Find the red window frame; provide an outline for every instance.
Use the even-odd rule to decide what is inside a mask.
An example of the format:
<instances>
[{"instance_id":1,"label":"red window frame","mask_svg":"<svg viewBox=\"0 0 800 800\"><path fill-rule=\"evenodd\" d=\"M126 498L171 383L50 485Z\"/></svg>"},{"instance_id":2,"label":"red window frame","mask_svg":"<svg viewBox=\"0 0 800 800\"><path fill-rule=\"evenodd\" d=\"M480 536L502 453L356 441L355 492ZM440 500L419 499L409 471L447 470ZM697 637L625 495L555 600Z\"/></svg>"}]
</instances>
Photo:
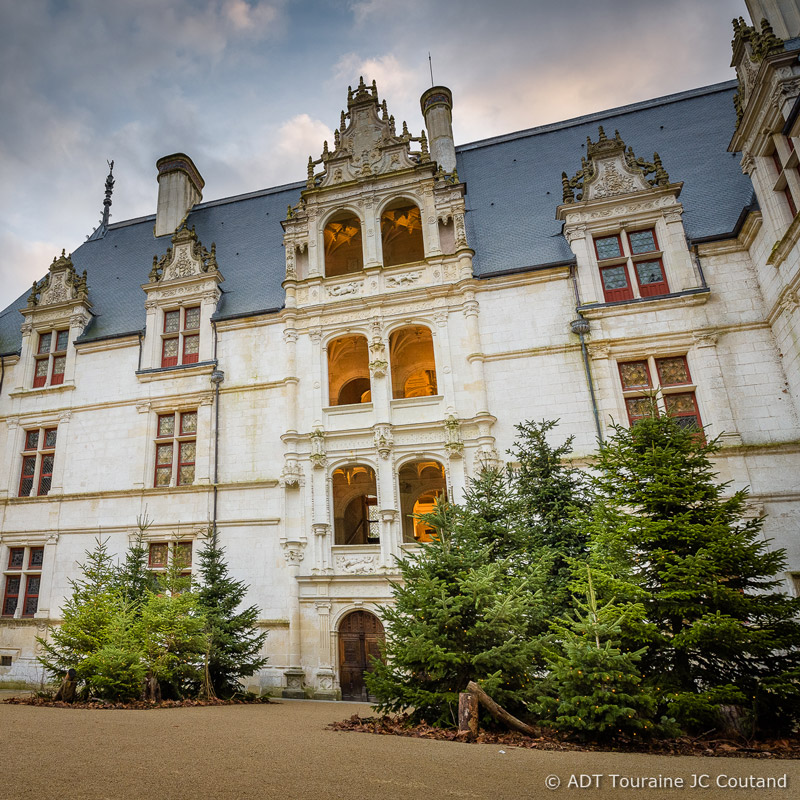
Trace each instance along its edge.
<instances>
[{"instance_id":1,"label":"red window frame","mask_svg":"<svg viewBox=\"0 0 800 800\"><path fill-rule=\"evenodd\" d=\"M65 329L55 330L39 333L39 340L35 362L33 388L41 388L47 385L48 375L50 379L50 386L62 385L64 380L69 331Z\"/></svg>"},{"instance_id":2,"label":"red window frame","mask_svg":"<svg viewBox=\"0 0 800 800\"><path fill-rule=\"evenodd\" d=\"M694 391L680 393L672 393L664 395L665 407L667 414L679 420L684 419L693 419L699 433L702 437L703 431L703 427L696 398ZM670 402L674 402L675 398L685 397L691 399L693 410L692 412L676 412L670 409Z\"/></svg>"},{"instance_id":3,"label":"red window frame","mask_svg":"<svg viewBox=\"0 0 800 800\"><path fill-rule=\"evenodd\" d=\"M0 608L0 616L9 617L13 617L19 604L19 596L22 585L22 580L24 576L21 574L9 575L6 576L4 591L2 608ZM7 609L7 604L10 599L14 599L14 608L9 611ZM12 581L17 581L16 592L10 591Z\"/></svg>"},{"instance_id":4,"label":"red window frame","mask_svg":"<svg viewBox=\"0 0 800 800\"><path fill-rule=\"evenodd\" d=\"M41 574L26 575L24 600L21 617L33 617L38 609L38 599L40 594L41 582ZM29 610L29 601L34 600L34 607ZM32 582L35 582L35 591L32 587Z\"/></svg>"},{"instance_id":5,"label":"red window frame","mask_svg":"<svg viewBox=\"0 0 800 800\"><path fill-rule=\"evenodd\" d=\"M163 488L169 485L172 480L174 459L175 419L176 413L158 415L155 458L154 488ZM170 462L159 462L159 451L161 446L169 445L170 458ZM162 420L173 419L172 427L172 431L169 435L162 433ZM159 484L158 479L159 471L169 472L169 482L166 484Z\"/></svg>"},{"instance_id":6,"label":"red window frame","mask_svg":"<svg viewBox=\"0 0 800 800\"><path fill-rule=\"evenodd\" d=\"M670 293L664 270L663 261L660 257L652 259L640 258L633 262L634 270L641 297L653 297ZM649 264L654 263L658 264L662 280L644 284L641 281L638 269L638 265L644 263Z\"/></svg>"},{"instance_id":7,"label":"red window frame","mask_svg":"<svg viewBox=\"0 0 800 800\"><path fill-rule=\"evenodd\" d=\"M148 567L151 569L166 569L169 562L169 543L165 542L153 542L149 544L148 555ZM163 561L154 562L153 557L153 552L158 552L157 548L165 547L166 559Z\"/></svg>"},{"instance_id":8,"label":"red window frame","mask_svg":"<svg viewBox=\"0 0 800 800\"><path fill-rule=\"evenodd\" d=\"M162 331L162 343L161 364L162 368L176 366L180 363L185 364L197 363L199 359L200 306L189 306L189 307L165 310ZM197 312L197 325L189 328L188 318L191 312ZM174 356L166 356L167 344L173 342L176 346L176 352ZM168 322L175 319L174 314L178 315L177 330L167 330ZM197 352L187 352L187 341L197 341Z\"/></svg>"},{"instance_id":9,"label":"red window frame","mask_svg":"<svg viewBox=\"0 0 800 800\"><path fill-rule=\"evenodd\" d=\"M635 257L643 254L659 251L659 245L656 233L655 228L648 228L644 229L625 232L627 233L628 243L631 255ZM652 250L634 252L634 247L630 236L642 233L646 233L649 232L652 236L654 246Z\"/></svg>"},{"instance_id":10,"label":"red window frame","mask_svg":"<svg viewBox=\"0 0 800 800\"><path fill-rule=\"evenodd\" d=\"M618 369L620 377L620 381L623 391L646 391L652 389L652 377L650 371L650 367L647 359L637 359L633 361L618 362ZM647 375L647 384L640 384L629 386L625 386L625 380L623 376L623 367L628 364L643 364Z\"/></svg>"},{"instance_id":11,"label":"red window frame","mask_svg":"<svg viewBox=\"0 0 800 800\"><path fill-rule=\"evenodd\" d=\"M11 547L9 550L9 556L7 569L10 571L22 570L24 563L24 547ZM19 566L14 565L14 553L22 553L22 556L20 560Z\"/></svg>"},{"instance_id":12,"label":"red window frame","mask_svg":"<svg viewBox=\"0 0 800 800\"><path fill-rule=\"evenodd\" d=\"M158 415L155 445L155 461L154 488L166 488L174 483L174 485L190 485L181 481L181 467L195 466L196 460L188 461L183 461L182 444L190 442L196 444L197 410L193 409L184 411ZM159 462L159 450L161 446L170 446L170 462ZM158 480L159 471L169 472L169 483L159 485ZM194 430L188 431L185 427L185 419L191 415L195 417ZM171 432L167 434L162 429L162 420L172 419ZM194 469L191 482L194 483Z\"/></svg>"},{"instance_id":13,"label":"red window frame","mask_svg":"<svg viewBox=\"0 0 800 800\"><path fill-rule=\"evenodd\" d=\"M28 571L34 571L41 570L43 565L44 555L44 547L29 547L28 564ZM39 563L35 564L33 563L34 559L34 553L40 556Z\"/></svg>"},{"instance_id":14,"label":"red window frame","mask_svg":"<svg viewBox=\"0 0 800 800\"><path fill-rule=\"evenodd\" d=\"M659 385L663 387L669 387L693 384L687 361L686 356L663 356L655 359L657 372L659 379ZM682 359L688 380L682 382L668 383L664 381L661 368L662 363L666 360L673 360L678 358Z\"/></svg>"},{"instance_id":15,"label":"red window frame","mask_svg":"<svg viewBox=\"0 0 800 800\"><path fill-rule=\"evenodd\" d=\"M600 267L601 280L605 302L614 302L624 300L633 299L634 296L626 263L622 262L617 264ZM604 274L605 272L613 269L622 269L624 273L626 281L626 286L614 289L607 289Z\"/></svg>"},{"instance_id":16,"label":"red window frame","mask_svg":"<svg viewBox=\"0 0 800 800\"><path fill-rule=\"evenodd\" d=\"M55 342L54 347L51 351L51 356L52 362L50 383L54 386L63 384L66 361L66 353L68 345L68 330L53 331ZM59 346L63 343L63 347Z\"/></svg>"},{"instance_id":17,"label":"red window frame","mask_svg":"<svg viewBox=\"0 0 800 800\"><path fill-rule=\"evenodd\" d=\"M623 258L624 254L622 246L621 238L619 234L607 234L609 235L598 236L593 238L595 253L598 261L609 260L613 258ZM617 240L618 251L618 255L614 256L600 256L596 242L613 238Z\"/></svg>"},{"instance_id":18,"label":"red window frame","mask_svg":"<svg viewBox=\"0 0 800 800\"><path fill-rule=\"evenodd\" d=\"M37 490L37 496L46 496L49 492L51 488L56 444L48 445L48 434L57 434L57 428L44 429L39 452L39 480Z\"/></svg>"}]
</instances>

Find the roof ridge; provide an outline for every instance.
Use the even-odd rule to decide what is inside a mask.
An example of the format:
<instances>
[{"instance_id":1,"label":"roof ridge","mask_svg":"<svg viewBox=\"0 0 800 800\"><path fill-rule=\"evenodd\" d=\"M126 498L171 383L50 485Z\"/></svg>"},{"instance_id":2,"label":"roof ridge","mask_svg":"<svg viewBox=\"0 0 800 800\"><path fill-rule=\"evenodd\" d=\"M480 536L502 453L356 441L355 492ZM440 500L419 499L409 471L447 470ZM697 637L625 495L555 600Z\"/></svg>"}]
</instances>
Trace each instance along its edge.
<instances>
[{"instance_id":1,"label":"roof ridge","mask_svg":"<svg viewBox=\"0 0 800 800\"><path fill-rule=\"evenodd\" d=\"M474 141L456 147L457 152L473 150L496 144L576 126L618 115L661 105L665 105L700 96L726 91L738 85L737 79L727 81L646 100L584 115L531 128Z\"/></svg>"}]
</instances>

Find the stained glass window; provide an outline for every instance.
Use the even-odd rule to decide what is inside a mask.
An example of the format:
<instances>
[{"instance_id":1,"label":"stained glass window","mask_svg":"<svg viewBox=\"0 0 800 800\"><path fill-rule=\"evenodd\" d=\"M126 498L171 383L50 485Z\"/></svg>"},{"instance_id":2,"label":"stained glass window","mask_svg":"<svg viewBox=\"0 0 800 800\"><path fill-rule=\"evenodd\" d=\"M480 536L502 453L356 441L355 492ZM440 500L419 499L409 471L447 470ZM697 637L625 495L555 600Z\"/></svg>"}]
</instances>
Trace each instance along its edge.
<instances>
[{"instance_id":1,"label":"stained glass window","mask_svg":"<svg viewBox=\"0 0 800 800\"><path fill-rule=\"evenodd\" d=\"M40 385L44 385L44 381L46 380L48 368L48 363L49 363L47 359L37 359L36 364L35 379L39 379L41 381ZM35 383L35 389L37 386Z\"/></svg>"},{"instance_id":2,"label":"stained glass window","mask_svg":"<svg viewBox=\"0 0 800 800\"><path fill-rule=\"evenodd\" d=\"M51 332L50 332L40 334L39 341L38 354L48 354L50 351L52 336Z\"/></svg>"},{"instance_id":3,"label":"stained glass window","mask_svg":"<svg viewBox=\"0 0 800 800\"><path fill-rule=\"evenodd\" d=\"M41 577L38 575L30 575L27 577L25 598L22 616L32 616L36 613L38 606L38 598L40 587Z\"/></svg>"},{"instance_id":4,"label":"stained glass window","mask_svg":"<svg viewBox=\"0 0 800 800\"><path fill-rule=\"evenodd\" d=\"M637 262L635 266L640 285L644 285L656 283L662 283L664 280L660 259L655 261L647 261Z\"/></svg>"},{"instance_id":5,"label":"stained glass window","mask_svg":"<svg viewBox=\"0 0 800 800\"><path fill-rule=\"evenodd\" d=\"M177 333L180 329L180 312L177 310L165 312L164 321L164 333Z\"/></svg>"},{"instance_id":6,"label":"stained glass window","mask_svg":"<svg viewBox=\"0 0 800 800\"><path fill-rule=\"evenodd\" d=\"M151 543L149 547L149 566L156 568L166 568L168 561L168 543Z\"/></svg>"},{"instance_id":7,"label":"stained glass window","mask_svg":"<svg viewBox=\"0 0 800 800\"><path fill-rule=\"evenodd\" d=\"M64 330L62 331L58 331L57 334L56 351L64 351L67 349L68 341L68 331Z\"/></svg>"},{"instance_id":8,"label":"stained glass window","mask_svg":"<svg viewBox=\"0 0 800 800\"><path fill-rule=\"evenodd\" d=\"M2 611L2 616L13 616L16 610L17 606L21 582L21 575L6 576L6 583Z\"/></svg>"},{"instance_id":9,"label":"stained glass window","mask_svg":"<svg viewBox=\"0 0 800 800\"><path fill-rule=\"evenodd\" d=\"M599 238L595 239L595 243L598 259L603 259L619 257L622 255L619 237L615 235L614 236Z\"/></svg>"},{"instance_id":10,"label":"stained glass window","mask_svg":"<svg viewBox=\"0 0 800 800\"><path fill-rule=\"evenodd\" d=\"M637 254L655 251L657 248L653 229L629 233L629 240L632 254Z\"/></svg>"},{"instance_id":11,"label":"stained glass window","mask_svg":"<svg viewBox=\"0 0 800 800\"><path fill-rule=\"evenodd\" d=\"M50 490L52 482L52 476L54 457L52 454L46 454L42 456L41 463L41 468L38 494L41 496L47 495Z\"/></svg>"},{"instance_id":12,"label":"stained glass window","mask_svg":"<svg viewBox=\"0 0 800 800\"><path fill-rule=\"evenodd\" d=\"M163 351L163 355L165 359L170 358L177 358L178 352L178 338L169 338L164 340Z\"/></svg>"},{"instance_id":13,"label":"stained glass window","mask_svg":"<svg viewBox=\"0 0 800 800\"><path fill-rule=\"evenodd\" d=\"M25 450L36 450L38 446L39 430L31 430L26 432Z\"/></svg>"},{"instance_id":14,"label":"stained glass window","mask_svg":"<svg viewBox=\"0 0 800 800\"><path fill-rule=\"evenodd\" d=\"M44 549L43 547L30 547L29 562L29 569L40 569L43 563Z\"/></svg>"},{"instance_id":15,"label":"stained glass window","mask_svg":"<svg viewBox=\"0 0 800 800\"><path fill-rule=\"evenodd\" d=\"M57 429L47 429L45 432L45 448L54 448L56 445L57 433Z\"/></svg>"},{"instance_id":16,"label":"stained glass window","mask_svg":"<svg viewBox=\"0 0 800 800\"><path fill-rule=\"evenodd\" d=\"M658 371L660 382L662 386L670 386L691 383L685 356L656 359L656 363Z\"/></svg>"},{"instance_id":17,"label":"stained glass window","mask_svg":"<svg viewBox=\"0 0 800 800\"><path fill-rule=\"evenodd\" d=\"M648 367L646 361L636 361L632 362L619 363L619 367L622 384L624 390L650 388L650 379Z\"/></svg>"},{"instance_id":18,"label":"stained glass window","mask_svg":"<svg viewBox=\"0 0 800 800\"><path fill-rule=\"evenodd\" d=\"M170 437L174 435L174 414L168 415L160 415L158 419L158 438Z\"/></svg>"},{"instance_id":19,"label":"stained glass window","mask_svg":"<svg viewBox=\"0 0 800 800\"><path fill-rule=\"evenodd\" d=\"M197 413L194 411L190 412L185 412L181 414L181 434L186 434L195 433L197 429Z\"/></svg>"},{"instance_id":20,"label":"stained glass window","mask_svg":"<svg viewBox=\"0 0 800 800\"><path fill-rule=\"evenodd\" d=\"M632 423L639 419L653 416L654 399L647 397L637 397L635 398L627 398L625 401L629 419Z\"/></svg>"},{"instance_id":21,"label":"stained glass window","mask_svg":"<svg viewBox=\"0 0 800 800\"><path fill-rule=\"evenodd\" d=\"M179 542L175 544L174 556L176 564L180 567L187 567L192 565L192 542Z\"/></svg>"},{"instance_id":22,"label":"stained glass window","mask_svg":"<svg viewBox=\"0 0 800 800\"><path fill-rule=\"evenodd\" d=\"M26 497L30 496L32 489L36 466L36 456L24 456L22 463L22 470L19 494L20 497Z\"/></svg>"}]
</instances>

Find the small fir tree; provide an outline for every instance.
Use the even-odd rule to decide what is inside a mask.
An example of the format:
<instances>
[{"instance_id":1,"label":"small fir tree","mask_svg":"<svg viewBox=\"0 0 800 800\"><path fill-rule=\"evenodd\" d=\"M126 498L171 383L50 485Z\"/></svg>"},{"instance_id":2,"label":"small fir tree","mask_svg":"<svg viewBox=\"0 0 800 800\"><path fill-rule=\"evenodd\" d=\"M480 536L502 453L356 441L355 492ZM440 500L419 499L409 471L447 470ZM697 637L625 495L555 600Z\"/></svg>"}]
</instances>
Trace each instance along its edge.
<instances>
[{"instance_id":1,"label":"small fir tree","mask_svg":"<svg viewBox=\"0 0 800 800\"><path fill-rule=\"evenodd\" d=\"M144 537L152 522L145 514L137 516L137 531L127 550L124 562L117 571L116 576L117 584L123 598L130 603L136 612L145 601L149 592L154 591L156 587L154 575L148 567L148 561L149 549Z\"/></svg>"},{"instance_id":2,"label":"small fir tree","mask_svg":"<svg viewBox=\"0 0 800 800\"><path fill-rule=\"evenodd\" d=\"M242 689L238 679L251 676L267 663L267 658L260 655L267 633L260 633L257 628L259 610L255 605L239 609L248 589L246 583L230 578L224 556L224 549L220 547L214 535L210 531L206 543L198 554L199 570L198 603L205 616L207 640L206 647L206 685L211 684L211 692L221 697L229 697Z\"/></svg>"},{"instance_id":3,"label":"small fir tree","mask_svg":"<svg viewBox=\"0 0 800 800\"><path fill-rule=\"evenodd\" d=\"M573 614L552 622L553 645L546 650L546 665L550 672L540 686L541 694L530 710L540 721L557 729L572 733L585 740L601 740L623 735L635 736L653 734L655 727L652 720L657 705L648 689L643 686L642 676L637 666L646 649L623 651L621 640L622 623L626 615L640 616L645 612L641 606L629 605L622 610L611 602L599 607L589 573L588 569L588 591L585 603L576 599Z\"/></svg>"},{"instance_id":4,"label":"small fir tree","mask_svg":"<svg viewBox=\"0 0 800 800\"><path fill-rule=\"evenodd\" d=\"M716 722L708 710L722 704L741 704L755 697L763 726L778 723L768 713L775 710L775 702L762 702L766 697L781 698L784 725L797 717L797 682L791 677L800 664L800 602L779 591L786 558L783 550L771 550L761 537L762 519L745 518L746 491L740 490L725 498L728 486L716 483L710 458L720 450L716 441L706 442L697 429L686 429L676 419L655 413L629 428L615 426L613 437L599 449L595 484L597 499L592 513L580 520L592 535L592 561L621 588L627 586L643 604L648 625L642 629L642 644L650 645L642 662L645 672L658 678L660 697L683 724L708 726Z\"/></svg>"},{"instance_id":5,"label":"small fir tree","mask_svg":"<svg viewBox=\"0 0 800 800\"><path fill-rule=\"evenodd\" d=\"M98 666L102 663L97 654L105 648L119 646L122 640L129 640L130 608L119 592L113 560L107 549L107 541L97 537L95 549L86 552L86 559L80 566L80 578L70 581L72 593L62 609L63 621L61 625L48 628L47 638L37 638L43 654L37 658L50 676L58 680L68 669L74 668L86 694L114 694L109 689L107 676L98 675ZM118 674L116 679L127 686L128 678ZM138 658L134 653L130 663L134 665Z\"/></svg>"}]
</instances>

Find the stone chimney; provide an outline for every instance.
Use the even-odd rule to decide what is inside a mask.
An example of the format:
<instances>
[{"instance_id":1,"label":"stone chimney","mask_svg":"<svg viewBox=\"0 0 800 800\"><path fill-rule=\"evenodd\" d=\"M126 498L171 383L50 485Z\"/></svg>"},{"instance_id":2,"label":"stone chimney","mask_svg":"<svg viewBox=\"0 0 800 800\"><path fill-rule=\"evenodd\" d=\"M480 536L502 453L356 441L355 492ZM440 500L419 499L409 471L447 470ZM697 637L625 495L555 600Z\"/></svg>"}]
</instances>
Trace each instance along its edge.
<instances>
[{"instance_id":1,"label":"stone chimney","mask_svg":"<svg viewBox=\"0 0 800 800\"><path fill-rule=\"evenodd\" d=\"M434 86L422 94L420 101L421 107L428 133L431 157L448 173L452 172L456 166L456 159L452 127L452 95L450 90L443 86Z\"/></svg>"},{"instance_id":2,"label":"stone chimney","mask_svg":"<svg viewBox=\"0 0 800 800\"><path fill-rule=\"evenodd\" d=\"M202 190L205 182L191 159L183 153L177 153L160 158L156 163L159 184L155 236L160 236L174 233L194 205L202 200Z\"/></svg>"},{"instance_id":3,"label":"stone chimney","mask_svg":"<svg viewBox=\"0 0 800 800\"><path fill-rule=\"evenodd\" d=\"M760 29L762 19L767 19L771 26L776 36L784 40L792 39L800 35L800 2L796 0L745 0L753 25Z\"/></svg>"}]
</instances>

